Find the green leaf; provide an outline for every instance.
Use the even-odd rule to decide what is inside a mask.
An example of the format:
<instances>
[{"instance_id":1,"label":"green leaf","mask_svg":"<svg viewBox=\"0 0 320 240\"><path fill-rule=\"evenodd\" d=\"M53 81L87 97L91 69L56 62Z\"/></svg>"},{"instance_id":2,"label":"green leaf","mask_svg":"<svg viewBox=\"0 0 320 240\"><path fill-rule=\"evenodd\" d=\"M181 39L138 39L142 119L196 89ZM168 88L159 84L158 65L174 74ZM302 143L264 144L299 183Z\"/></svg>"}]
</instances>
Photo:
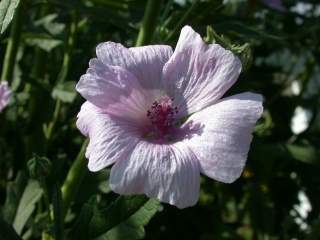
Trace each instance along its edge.
<instances>
[{"instance_id":1,"label":"green leaf","mask_svg":"<svg viewBox=\"0 0 320 240\"><path fill-rule=\"evenodd\" d=\"M0 34L4 33L4 32L7 28L12 20L14 16L15 11L17 8L19 4L20 0L2 0L0 3Z\"/></svg>"},{"instance_id":2,"label":"green leaf","mask_svg":"<svg viewBox=\"0 0 320 240\"><path fill-rule=\"evenodd\" d=\"M247 71L250 67L252 63L253 56L252 55L252 51L250 45L247 43L240 45L232 44L229 39L228 39L221 35L221 36L218 35L211 26L207 26L207 34L205 38L204 39L207 43L211 44L213 43L217 43L230 50L239 57L242 63L243 69L245 71Z\"/></svg>"},{"instance_id":3,"label":"green leaf","mask_svg":"<svg viewBox=\"0 0 320 240\"><path fill-rule=\"evenodd\" d=\"M62 101L62 102L71 103L72 103L77 95L76 91L75 90L75 82L71 81L67 81L67 82L58 83L56 87L54 88L52 92L52 96L54 99L58 99Z\"/></svg>"},{"instance_id":4,"label":"green leaf","mask_svg":"<svg viewBox=\"0 0 320 240\"><path fill-rule=\"evenodd\" d=\"M6 222L11 223L13 223L18 207L20 199L23 193L26 186L28 180L27 176L23 172L19 172L16 177L14 182L9 182L7 186L6 193L6 198L5 203L2 209L2 216Z\"/></svg>"},{"instance_id":5,"label":"green leaf","mask_svg":"<svg viewBox=\"0 0 320 240\"><path fill-rule=\"evenodd\" d=\"M289 154L296 160L306 163L311 164L320 165L319 157L320 151L314 147L310 145L301 145L287 144L285 147Z\"/></svg>"},{"instance_id":6,"label":"green leaf","mask_svg":"<svg viewBox=\"0 0 320 240\"><path fill-rule=\"evenodd\" d=\"M106 233L95 239L98 240L135 240L144 238L145 234L144 226L146 226L151 219L157 212L161 208L160 202L154 199L151 199L147 202L135 213L124 222L113 228Z\"/></svg>"},{"instance_id":7,"label":"green leaf","mask_svg":"<svg viewBox=\"0 0 320 240\"><path fill-rule=\"evenodd\" d=\"M276 35L257 28L257 27L253 26L249 26L237 21L227 21L229 22L225 22L216 25L216 28L222 32L229 31L227 32L233 33L238 36L240 36L244 38L245 39L255 39L261 41L261 40L268 41L283 41L284 39L282 36Z\"/></svg>"},{"instance_id":8,"label":"green leaf","mask_svg":"<svg viewBox=\"0 0 320 240\"><path fill-rule=\"evenodd\" d=\"M72 239L79 240L85 240L89 239L89 232L88 230L90 221L93 216L93 208L94 208L92 203L85 203L82 207L80 214L71 230L70 231L68 235L68 239L74 240ZM93 202L91 201L90 201L88 202Z\"/></svg>"},{"instance_id":9,"label":"green leaf","mask_svg":"<svg viewBox=\"0 0 320 240\"><path fill-rule=\"evenodd\" d=\"M144 227L161 207L160 203L154 199L148 199L147 197L140 195L135 196L119 196L106 210L99 210L95 198L91 198L88 203L83 205L80 215L75 224L68 234L70 239L84 240L88 239L97 238L97 240L129 239L131 240L143 238L145 234Z\"/></svg>"},{"instance_id":10,"label":"green leaf","mask_svg":"<svg viewBox=\"0 0 320 240\"><path fill-rule=\"evenodd\" d=\"M36 46L47 52L49 52L51 51L58 46L62 44L62 41L58 39L52 38L50 35L46 34L42 34L28 33L23 35L22 37L26 43L27 44L31 46Z\"/></svg>"},{"instance_id":11,"label":"green leaf","mask_svg":"<svg viewBox=\"0 0 320 240\"><path fill-rule=\"evenodd\" d=\"M88 172L85 177L80 186L81 191L78 192L75 201L76 204L80 203L84 203L87 202L90 197L96 195L94 194L101 193L106 194L110 192L111 191L109 185L108 181L105 180L110 178L109 177L110 169L105 169L98 172Z\"/></svg>"},{"instance_id":12,"label":"green leaf","mask_svg":"<svg viewBox=\"0 0 320 240\"><path fill-rule=\"evenodd\" d=\"M15 218L13 224L14 228L18 234L20 234L27 221L33 212L35 208L35 205L41 197L43 193L43 191L40 186L38 182L34 180L29 180L27 187L26 187L19 203L19 204Z\"/></svg>"},{"instance_id":13,"label":"green leaf","mask_svg":"<svg viewBox=\"0 0 320 240\"><path fill-rule=\"evenodd\" d=\"M58 15L59 14L50 14L40 19L35 22L35 26L41 26L48 32L53 35L57 35L61 34L64 30L65 28L65 24L59 23L54 21L57 19Z\"/></svg>"},{"instance_id":14,"label":"green leaf","mask_svg":"<svg viewBox=\"0 0 320 240\"><path fill-rule=\"evenodd\" d=\"M0 240L22 240L15 231L10 224L9 224L1 218L0 219Z\"/></svg>"},{"instance_id":15,"label":"green leaf","mask_svg":"<svg viewBox=\"0 0 320 240\"><path fill-rule=\"evenodd\" d=\"M116 226L124 222L138 211L143 206L147 203L148 199L145 195L136 195L134 196L122 196L118 197L116 201L111 204L107 209L103 210L94 209L94 213L93 217L90 222L89 227L89 234L91 238L99 237L100 235L105 233Z\"/></svg>"}]
</instances>

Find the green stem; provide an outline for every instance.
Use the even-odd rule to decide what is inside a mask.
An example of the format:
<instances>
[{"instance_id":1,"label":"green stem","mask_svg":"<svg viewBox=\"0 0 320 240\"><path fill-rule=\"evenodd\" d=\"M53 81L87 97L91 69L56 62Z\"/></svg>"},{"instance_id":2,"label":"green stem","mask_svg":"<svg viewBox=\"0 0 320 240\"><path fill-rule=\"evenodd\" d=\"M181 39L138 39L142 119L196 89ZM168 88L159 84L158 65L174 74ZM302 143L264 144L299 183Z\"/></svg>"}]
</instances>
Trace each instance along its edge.
<instances>
[{"instance_id":1,"label":"green stem","mask_svg":"<svg viewBox=\"0 0 320 240\"><path fill-rule=\"evenodd\" d=\"M61 189L62 193L63 216L65 216L71 204L79 189L81 183L87 171L86 164L87 166L87 162L85 158L85 153L88 142L88 140L86 140L83 144L80 151L77 156L70 169L68 173L65 181Z\"/></svg>"},{"instance_id":2,"label":"green stem","mask_svg":"<svg viewBox=\"0 0 320 240\"><path fill-rule=\"evenodd\" d=\"M69 71L71 59L75 42L76 38L77 26L77 13L73 11L72 16L72 22L71 22L68 36L66 50L64 54L62 66L58 76L57 82L58 84L64 82L67 78L68 73ZM46 129L45 134L48 141L50 141L52 136L52 133L57 123L60 114L61 106L61 101L57 98L55 105L55 109L53 115L52 121L49 123Z\"/></svg>"},{"instance_id":3,"label":"green stem","mask_svg":"<svg viewBox=\"0 0 320 240\"><path fill-rule=\"evenodd\" d=\"M64 239L63 233L64 227L63 222L63 214L62 210L63 210L61 205L62 203L62 199L60 187L56 184L54 184L52 194L53 215L54 217L54 230L55 240L60 240Z\"/></svg>"},{"instance_id":4,"label":"green stem","mask_svg":"<svg viewBox=\"0 0 320 240\"><path fill-rule=\"evenodd\" d=\"M53 131L55 127L59 117L61 108L61 102L58 98L58 100L56 100L55 107L52 120L48 125L46 129L45 130L45 135L47 140L50 141L52 136Z\"/></svg>"},{"instance_id":5,"label":"green stem","mask_svg":"<svg viewBox=\"0 0 320 240\"><path fill-rule=\"evenodd\" d=\"M16 58L17 52L18 50L21 33L22 21L23 9L22 2L24 2L25 1L21 1L16 11L11 28L9 37L6 50L1 76L1 80L5 80L9 82L12 82L13 75Z\"/></svg>"},{"instance_id":6,"label":"green stem","mask_svg":"<svg viewBox=\"0 0 320 240\"><path fill-rule=\"evenodd\" d=\"M162 0L148 0L148 1L143 19L142 25L141 25L139 33L136 44L136 46L140 46L145 45L151 43L156 27L156 25L159 13L161 8Z\"/></svg>"},{"instance_id":7,"label":"green stem","mask_svg":"<svg viewBox=\"0 0 320 240\"><path fill-rule=\"evenodd\" d=\"M199 1L200 0L194 0L194 1L190 7L187 11L178 22L175 26L175 27L168 36L165 41L166 42L168 42L181 28L185 22L186 20L194 10L196 8Z\"/></svg>"},{"instance_id":8,"label":"green stem","mask_svg":"<svg viewBox=\"0 0 320 240\"><path fill-rule=\"evenodd\" d=\"M45 51L44 51L38 47L35 48L34 60L35 58L33 66L31 73L31 76L35 79L39 78L43 78L43 74L44 76L46 65L45 67L46 59L46 55ZM42 5L39 12L39 18L43 18L44 17L48 14L49 10L49 5Z\"/></svg>"},{"instance_id":9,"label":"green stem","mask_svg":"<svg viewBox=\"0 0 320 240\"><path fill-rule=\"evenodd\" d=\"M170 9L173 3L173 0L169 0L166 5L162 14L159 21L162 25L167 17L168 17Z\"/></svg>"},{"instance_id":10,"label":"green stem","mask_svg":"<svg viewBox=\"0 0 320 240\"><path fill-rule=\"evenodd\" d=\"M44 194L44 199L47 211L48 216L46 217L48 217L48 221L51 222L52 220L50 212L51 212L50 209L50 202L49 197L48 190L44 177L41 177L39 180L40 185L43 190Z\"/></svg>"},{"instance_id":11,"label":"green stem","mask_svg":"<svg viewBox=\"0 0 320 240\"><path fill-rule=\"evenodd\" d=\"M62 66L60 72L58 76L58 83L64 82L66 80L70 66L71 58L73 51L75 43L77 30L77 12L74 11L71 13L72 21L69 28L69 32L68 36L67 43L64 55L63 60Z\"/></svg>"}]
</instances>

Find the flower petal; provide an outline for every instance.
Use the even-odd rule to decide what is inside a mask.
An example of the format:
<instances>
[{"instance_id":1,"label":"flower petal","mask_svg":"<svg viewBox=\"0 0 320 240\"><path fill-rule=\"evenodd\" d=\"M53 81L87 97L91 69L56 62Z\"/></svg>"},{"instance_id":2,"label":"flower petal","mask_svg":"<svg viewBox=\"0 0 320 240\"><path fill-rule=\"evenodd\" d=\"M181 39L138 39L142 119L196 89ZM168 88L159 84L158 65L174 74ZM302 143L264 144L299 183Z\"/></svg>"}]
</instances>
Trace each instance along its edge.
<instances>
[{"instance_id":1,"label":"flower petal","mask_svg":"<svg viewBox=\"0 0 320 240\"><path fill-rule=\"evenodd\" d=\"M204 43L199 34L194 31L191 27L187 26L182 29L175 51L172 56L165 66L163 72L166 89L170 96L174 96L176 100L176 104L180 110L186 113L193 113L211 105L221 98L224 94L236 81L241 71L241 62L232 52L223 48L217 44L212 44L208 45Z\"/></svg>"},{"instance_id":2,"label":"flower petal","mask_svg":"<svg viewBox=\"0 0 320 240\"><path fill-rule=\"evenodd\" d=\"M236 180L240 176L246 161L252 137L253 128L256 122L260 117L263 111L262 102L262 96L257 94L249 93L242 93L223 99L214 105L192 115L186 124L202 124L202 134L193 136L185 141L195 154L198 157L202 173L212 178L223 182L230 183Z\"/></svg>"},{"instance_id":3,"label":"flower petal","mask_svg":"<svg viewBox=\"0 0 320 240\"><path fill-rule=\"evenodd\" d=\"M160 96L162 87L162 69L165 63L172 55L172 51L171 47L163 45L158 45L132 48L128 49L119 44L108 42L97 45L97 59L91 59L89 63L89 68L86 74L82 76L76 87L77 91L87 100L99 107L105 110L110 114L123 117L138 118L145 115L152 102Z\"/></svg>"},{"instance_id":4,"label":"flower petal","mask_svg":"<svg viewBox=\"0 0 320 240\"><path fill-rule=\"evenodd\" d=\"M132 126L129 122L115 117L111 117L106 114L101 112L101 110L94 105L86 101L82 106L77 118L77 126L84 135L89 137L90 141L86 152L86 156L89 160L88 167L90 171L98 171L111 164L122 159L126 159L138 142L138 132L137 128Z\"/></svg>"},{"instance_id":5,"label":"flower petal","mask_svg":"<svg viewBox=\"0 0 320 240\"><path fill-rule=\"evenodd\" d=\"M148 142L140 141L132 153L128 158L117 162L112 168L109 182L112 190L120 194L135 194L144 193L148 196L157 198L162 201L176 206L182 208L194 205L197 201L199 196L199 185L200 175L198 161L196 157L189 148L180 143L169 145L153 144Z\"/></svg>"},{"instance_id":6,"label":"flower petal","mask_svg":"<svg viewBox=\"0 0 320 240\"><path fill-rule=\"evenodd\" d=\"M118 43L110 42L104 42L99 44L96 48L96 54L99 60L100 60L106 65L115 66L119 66L128 70L133 68L137 65L134 58L133 54L129 51L129 49Z\"/></svg>"},{"instance_id":7,"label":"flower petal","mask_svg":"<svg viewBox=\"0 0 320 240\"><path fill-rule=\"evenodd\" d=\"M173 52L171 47L166 45L150 45L152 46L135 47L128 49L133 53L135 60L137 64L137 68L135 72L137 77L141 81L141 85L145 88L150 89L159 89L159 90L163 89L162 76L162 71L165 64L171 56Z\"/></svg>"},{"instance_id":8,"label":"flower petal","mask_svg":"<svg viewBox=\"0 0 320 240\"><path fill-rule=\"evenodd\" d=\"M7 106L10 100L10 98L12 94L12 92L8 85L8 82L4 81L3 81L1 82L0 83L0 112Z\"/></svg>"},{"instance_id":9,"label":"flower petal","mask_svg":"<svg viewBox=\"0 0 320 240\"><path fill-rule=\"evenodd\" d=\"M129 72L122 68L117 66L105 66L100 60L96 59L91 59L89 64L89 68L86 74L82 75L79 81L76 86L77 91L86 99L92 103L102 108L107 106L112 103L119 101L120 96L124 96L129 95L130 88L129 90L130 83L132 88L138 88L137 81L133 75Z\"/></svg>"},{"instance_id":10,"label":"flower petal","mask_svg":"<svg viewBox=\"0 0 320 240\"><path fill-rule=\"evenodd\" d=\"M149 99L153 99L152 93L144 90L141 87L135 76L123 68L116 66L110 66L104 65L99 59L92 59L89 64L89 68L86 74L82 76L76 87L77 91L87 100L110 114L124 118L134 119L138 119L145 115L148 108Z\"/></svg>"},{"instance_id":11,"label":"flower petal","mask_svg":"<svg viewBox=\"0 0 320 240\"><path fill-rule=\"evenodd\" d=\"M148 89L159 89L159 87L162 87L161 82L162 70L164 65L169 59L172 54L172 47L165 45L158 45L146 46L140 47L126 48L120 44L111 42L106 42L98 45L96 49L96 53L98 58L106 65L119 66L125 69L133 74L137 79L142 87Z\"/></svg>"}]
</instances>

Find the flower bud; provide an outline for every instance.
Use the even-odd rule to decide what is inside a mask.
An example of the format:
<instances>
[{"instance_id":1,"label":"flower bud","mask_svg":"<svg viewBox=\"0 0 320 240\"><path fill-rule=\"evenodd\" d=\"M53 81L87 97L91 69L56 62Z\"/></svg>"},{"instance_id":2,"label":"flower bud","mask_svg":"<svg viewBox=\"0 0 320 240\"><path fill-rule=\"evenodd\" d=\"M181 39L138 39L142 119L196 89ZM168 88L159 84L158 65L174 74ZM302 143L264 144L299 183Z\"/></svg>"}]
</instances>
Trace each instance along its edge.
<instances>
[{"instance_id":1,"label":"flower bud","mask_svg":"<svg viewBox=\"0 0 320 240\"><path fill-rule=\"evenodd\" d=\"M34 157L30 159L27 163L28 170L31 177L37 179L45 178L45 177L49 176L49 175L51 171L51 166L52 166L51 162L48 158L44 157L40 157L36 155Z\"/></svg>"}]
</instances>

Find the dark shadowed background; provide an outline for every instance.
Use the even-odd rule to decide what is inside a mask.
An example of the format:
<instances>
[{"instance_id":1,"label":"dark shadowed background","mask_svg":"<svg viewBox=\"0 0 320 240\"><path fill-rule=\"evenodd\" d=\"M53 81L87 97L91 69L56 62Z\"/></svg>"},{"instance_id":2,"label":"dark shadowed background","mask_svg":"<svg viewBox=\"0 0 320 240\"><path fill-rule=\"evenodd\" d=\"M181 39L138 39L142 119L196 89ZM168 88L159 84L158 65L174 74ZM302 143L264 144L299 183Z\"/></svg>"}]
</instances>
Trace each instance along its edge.
<instances>
[{"instance_id":1,"label":"dark shadowed background","mask_svg":"<svg viewBox=\"0 0 320 240\"><path fill-rule=\"evenodd\" d=\"M115 41L129 47L135 45L147 1L136 0L21 0L17 8L17 1L1 0L0 17L0 60L1 80L7 80L15 92L10 104L0 115L0 240L21 239L93 239L98 235L100 240L129 240L140 239L161 240L165 239L202 240L217 239L298 240L320 240L320 114L320 3L316 0L301 1L287 0L276 6L277 1L243 0L192 0L167 0L162 2L154 36L150 41L151 44L168 44L174 47L182 27L188 23L205 38L207 26L211 26L227 42L239 45L249 43L252 55L245 56L246 68L235 86L229 91L228 95L245 91L261 93L265 97L264 114L256 126L247 166L241 178L232 184L224 184L202 177L200 201L196 206L182 210L141 197L124 199L111 192L108 186L108 170L95 173L83 172L84 180L79 182L79 190L63 222L60 209L62 202L60 189L73 162L81 148L84 138L75 127L76 116L84 100L76 92L74 87L79 78L87 69L89 59L95 56L95 46L102 41ZM5 31L6 25L14 12L14 19Z\"/></svg>"}]
</instances>

